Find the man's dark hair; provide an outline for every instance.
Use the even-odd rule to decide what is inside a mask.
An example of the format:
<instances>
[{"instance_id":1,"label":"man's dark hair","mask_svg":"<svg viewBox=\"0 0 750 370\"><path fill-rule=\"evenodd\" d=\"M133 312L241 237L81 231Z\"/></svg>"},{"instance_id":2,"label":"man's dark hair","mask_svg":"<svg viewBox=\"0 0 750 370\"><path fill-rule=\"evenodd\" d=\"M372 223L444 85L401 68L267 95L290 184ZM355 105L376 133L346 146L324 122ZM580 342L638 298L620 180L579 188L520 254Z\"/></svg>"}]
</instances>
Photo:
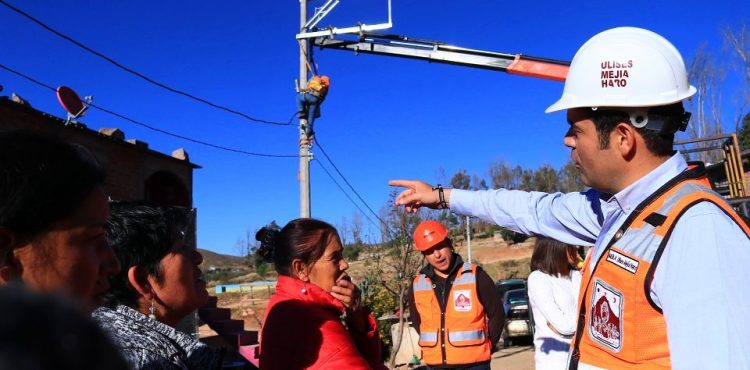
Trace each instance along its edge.
<instances>
[{"instance_id":1,"label":"man's dark hair","mask_svg":"<svg viewBox=\"0 0 750 370\"><path fill-rule=\"evenodd\" d=\"M107 231L107 241L112 247L122 266L120 273L111 279L111 287L105 299L108 306L112 307L121 304L133 307L137 306L137 293L128 281L128 271L130 267L139 266L149 275L154 276L159 282L162 277L160 267L160 262L172 249L175 243L184 237L181 232L185 227L188 220L189 209L173 207L156 207L130 203L110 203L111 214L106 227Z\"/></svg>"},{"instance_id":2,"label":"man's dark hair","mask_svg":"<svg viewBox=\"0 0 750 370\"><path fill-rule=\"evenodd\" d=\"M75 147L59 139L31 132L21 131L0 132L0 225L23 237L32 238L47 230L54 223L72 214L91 193L95 187L103 184L104 174L91 155L82 147Z\"/></svg>"},{"instance_id":3,"label":"man's dark hair","mask_svg":"<svg viewBox=\"0 0 750 370\"><path fill-rule=\"evenodd\" d=\"M634 128L643 138L649 151L658 156L671 156L673 152L674 133L676 132L678 126L683 119L685 111L681 102L668 105L648 108L648 113L649 119L659 119L665 121L665 129L660 132L645 128ZM630 123L630 116L625 112L614 109L603 108L595 111L591 111L590 115L595 125L599 137L600 149L604 149L608 147L610 134L619 123Z\"/></svg>"},{"instance_id":4,"label":"man's dark hair","mask_svg":"<svg viewBox=\"0 0 750 370\"><path fill-rule=\"evenodd\" d=\"M536 243L534 249L531 260L531 271L539 270L544 273L555 276L557 275L568 276L570 269L568 258L568 253L577 253L576 247L559 241L554 239L543 237L537 237Z\"/></svg>"}]
</instances>

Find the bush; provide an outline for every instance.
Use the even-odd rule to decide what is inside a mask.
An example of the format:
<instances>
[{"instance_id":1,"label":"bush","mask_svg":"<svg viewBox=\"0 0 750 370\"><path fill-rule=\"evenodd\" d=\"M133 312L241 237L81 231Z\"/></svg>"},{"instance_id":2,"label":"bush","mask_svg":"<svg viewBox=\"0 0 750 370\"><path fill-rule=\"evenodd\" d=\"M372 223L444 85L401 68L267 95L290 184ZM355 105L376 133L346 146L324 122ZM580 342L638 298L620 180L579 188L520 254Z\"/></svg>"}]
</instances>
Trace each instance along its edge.
<instances>
[{"instance_id":1,"label":"bush","mask_svg":"<svg viewBox=\"0 0 750 370\"><path fill-rule=\"evenodd\" d=\"M362 248L360 244L349 244L345 246L344 245L343 255L345 259L346 260L350 262L356 261L358 258L362 250Z\"/></svg>"},{"instance_id":2,"label":"bush","mask_svg":"<svg viewBox=\"0 0 750 370\"><path fill-rule=\"evenodd\" d=\"M364 298L364 304L370 311L376 320L380 317L386 314L393 314L398 308L398 303L394 296L383 287L371 285L369 290ZM378 331L380 336L382 352L381 353L384 360L388 359L393 345L390 331L392 323L388 321L378 321Z\"/></svg>"},{"instance_id":3,"label":"bush","mask_svg":"<svg viewBox=\"0 0 750 370\"><path fill-rule=\"evenodd\" d=\"M270 265L269 263L262 263L256 266L256 272L259 277L264 278L268 272Z\"/></svg>"},{"instance_id":4,"label":"bush","mask_svg":"<svg viewBox=\"0 0 750 370\"><path fill-rule=\"evenodd\" d=\"M501 235L503 239L504 240L509 244L519 243L525 241L528 237L529 236L523 234L517 233L511 230L505 229L501 229Z\"/></svg>"}]
</instances>

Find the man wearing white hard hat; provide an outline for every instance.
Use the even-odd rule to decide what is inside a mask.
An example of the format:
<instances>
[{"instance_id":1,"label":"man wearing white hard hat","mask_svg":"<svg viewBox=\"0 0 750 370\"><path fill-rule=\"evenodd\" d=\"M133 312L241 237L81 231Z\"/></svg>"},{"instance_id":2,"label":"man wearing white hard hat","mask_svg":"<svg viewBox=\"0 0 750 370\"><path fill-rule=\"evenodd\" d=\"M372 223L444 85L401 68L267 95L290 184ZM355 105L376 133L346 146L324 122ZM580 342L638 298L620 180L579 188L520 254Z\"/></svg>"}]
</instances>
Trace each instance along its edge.
<instances>
[{"instance_id":1,"label":"man wearing white hard hat","mask_svg":"<svg viewBox=\"0 0 750 370\"><path fill-rule=\"evenodd\" d=\"M433 187L420 181L396 180L389 184L406 188L396 200L412 212L422 206L433 208L449 207L456 212L477 216L518 232L548 236L570 244L593 246L582 271L578 326L571 348L569 369L665 368L686 369L750 369L750 296L746 285L750 280L750 228L710 185L701 164L690 164L672 148L675 132L685 129L690 116L681 103L697 91L688 82L683 57L669 41L648 30L623 26L596 34L579 49L571 64L561 99L548 108L547 112L566 110L569 127L563 141L589 190L579 193L548 193L507 190L471 191Z\"/></svg>"}]
</instances>

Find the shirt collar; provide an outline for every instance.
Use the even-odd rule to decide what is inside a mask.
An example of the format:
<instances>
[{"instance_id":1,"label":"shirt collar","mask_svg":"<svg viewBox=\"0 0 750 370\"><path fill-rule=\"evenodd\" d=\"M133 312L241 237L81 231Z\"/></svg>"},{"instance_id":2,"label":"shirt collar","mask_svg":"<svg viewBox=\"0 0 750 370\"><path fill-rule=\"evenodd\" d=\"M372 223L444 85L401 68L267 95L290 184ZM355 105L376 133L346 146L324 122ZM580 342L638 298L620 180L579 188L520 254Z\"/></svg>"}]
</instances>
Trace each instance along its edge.
<instances>
[{"instance_id":1,"label":"shirt collar","mask_svg":"<svg viewBox=\"0 0 750 370\"><path fill-rule=\"evenodd\" d=\"M669 181L687 169L687 164L681 153L676 152L673 156L643 177L619 192L607 201L607 203L616 202L623 211L628 213L633 210L649 196Z\"/></svg>"}]
</instances>

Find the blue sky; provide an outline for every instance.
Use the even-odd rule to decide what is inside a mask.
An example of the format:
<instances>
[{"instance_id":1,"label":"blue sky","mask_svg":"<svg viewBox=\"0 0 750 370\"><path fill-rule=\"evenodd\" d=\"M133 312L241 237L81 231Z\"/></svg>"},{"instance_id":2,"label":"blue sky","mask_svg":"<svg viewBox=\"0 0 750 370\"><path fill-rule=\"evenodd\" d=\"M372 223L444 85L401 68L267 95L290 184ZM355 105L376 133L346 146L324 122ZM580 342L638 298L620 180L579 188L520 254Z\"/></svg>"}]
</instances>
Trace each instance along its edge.
<instances>
[{"instance_id":1,"label":"blue sky","mask_svg":"<svg viewBox=\"0 0 750 370\"><path fill-rule=\"evenodd\" d=\"M545 115L542 111L559 97L563 84L500 73L403 59L317 49L315 54L320 72L332 77L332 87L316 126L317 136L332 159L371 207L378 211L389 195L388 178L415 178L433 182L441 167L449 177L461 168L486 178L490 162L499 159L531 169L547 163L559 168L569 157L561 142L566 127L564 113ZM263 119L285 122L294 113L294 80L298 75L298 48L294 38L299 26L299 1L288 0L246 1L61 1L57 2L8 0L54 28L156 80ZM750 1L657 1L587 2L540 1L536 2L393 0L393 27L388 33L442 41L469 48L569 60L584 41L604 29L627 25L648 28L670 39L689 61L702 43L717 56L722 50L720 27L750 23ZM217 144L249 151L280 154L297 154L297 128L255 124L157 88L70 44L0 5L0 21L5 33L0 45L0 63L54 86L68 85L82 95L93 95L96 104L169 131ZM92 128L120 127L128 137L147 141L152 149L168 153L177 147L186 147L192 161L204 167L195 172L194 202L199 211L198 246L223 253L237 254L237 239L274 219L281 224L299 216L298 160L250 157L216 150L153 132L92 109L82 121ZM312 216L337 224L351 218L356 209L316 163L312 163ZM320 25L342 27L385 22L387 16L385 0L344 0ZM53 94L7 72L0 71L3 94L18 93L36 108L62 117L64 113ZM728 74L726 98L736 94L735 74ZM312 149L316 157L326 164L318 148ZM311 1L310 11L324 1ZM733 108L728 98L725 109Z\"/></svg>"}]
</instances>

